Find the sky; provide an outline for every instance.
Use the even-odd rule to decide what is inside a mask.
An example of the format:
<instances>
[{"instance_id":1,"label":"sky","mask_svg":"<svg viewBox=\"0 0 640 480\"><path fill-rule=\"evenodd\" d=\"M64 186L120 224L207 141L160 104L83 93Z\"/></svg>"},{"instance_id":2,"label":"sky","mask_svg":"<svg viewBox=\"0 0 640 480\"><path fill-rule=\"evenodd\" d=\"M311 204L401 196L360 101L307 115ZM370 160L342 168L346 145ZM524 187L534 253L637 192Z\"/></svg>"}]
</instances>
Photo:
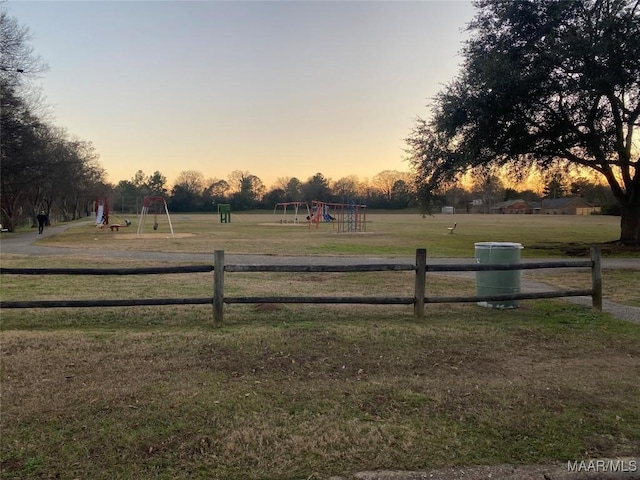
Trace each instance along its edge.
<instances>
[{"instance_id":1,"label":"sky","mask_svg":"<svg viewBox=\"0 0 640 480\"><path fill-rule=\"evenodd\" d=\"M463 31L475 12L470 2L454 0L442 1L37 1L10 0L4 5L20 26L28 27L34 52L49 64L49 71L37 80L53 113L52 122L80 139L92 142L111 183L132 179L138 169L149 175L159 170L171 186L181 171L197 170L206 178L226 179L233 170L249 171L269 187L282 177L298 177L302 182L319 172L332 181L352 174L367 180L383 170L409 171L405 141L418 117L427 118L430 99L458 74L462 59L459 52L469 33Z\"/></svg>"}]
</instances>

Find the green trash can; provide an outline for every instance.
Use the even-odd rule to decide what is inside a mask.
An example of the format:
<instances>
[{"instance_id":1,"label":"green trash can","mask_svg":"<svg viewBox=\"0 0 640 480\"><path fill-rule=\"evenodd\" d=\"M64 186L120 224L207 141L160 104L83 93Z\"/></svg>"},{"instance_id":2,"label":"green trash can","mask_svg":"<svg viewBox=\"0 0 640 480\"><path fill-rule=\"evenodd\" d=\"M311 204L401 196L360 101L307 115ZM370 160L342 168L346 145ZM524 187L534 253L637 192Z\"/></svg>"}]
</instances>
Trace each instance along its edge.
<instances>
[{"instance_id":1,"label":"green trash can","mask_svg":"<svg viewBox=\"0 0 640 480\"><path fill-rule=\"evenodd\" d=\"M515 294L520 292L521 270L500 270L496 271L476 271L476 292L478 296L487 295ZM520 243L504 242L480 242L475 244L475 258L477 264L520 264L520 252L523 248ZM514 308L519 306L518 301L496 300L479 302L477 303L481 306L499 308Z\"/></svg>"}]
</instances>

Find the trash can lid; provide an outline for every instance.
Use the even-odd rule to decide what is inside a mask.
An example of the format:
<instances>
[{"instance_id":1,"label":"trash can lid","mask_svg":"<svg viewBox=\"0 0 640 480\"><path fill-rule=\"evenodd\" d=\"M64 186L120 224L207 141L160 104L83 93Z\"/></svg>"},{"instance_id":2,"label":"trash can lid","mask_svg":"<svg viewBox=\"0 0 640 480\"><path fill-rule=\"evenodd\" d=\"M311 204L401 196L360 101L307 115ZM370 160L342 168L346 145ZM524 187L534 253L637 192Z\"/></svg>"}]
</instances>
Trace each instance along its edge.
<instances>
[{"instance_id":1,"label":"trash can lid","mask_svg":"<svg viewBox=\"0 0 640 480\"><path fill-rule=\"evenodd\" d=\"M521 249L525 248L520 243L508 242L478 242L474 244L476 248L485 249L501 248L510 249Z\"/></svg>"}]
</instances>

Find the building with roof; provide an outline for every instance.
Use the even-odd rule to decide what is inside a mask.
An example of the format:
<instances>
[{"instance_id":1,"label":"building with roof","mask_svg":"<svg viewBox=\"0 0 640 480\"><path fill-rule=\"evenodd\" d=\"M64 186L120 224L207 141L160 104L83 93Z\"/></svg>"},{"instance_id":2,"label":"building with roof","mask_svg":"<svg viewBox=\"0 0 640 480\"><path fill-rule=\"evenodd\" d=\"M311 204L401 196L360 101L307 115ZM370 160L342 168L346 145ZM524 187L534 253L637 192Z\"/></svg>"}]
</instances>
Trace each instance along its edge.
<instances>
[{"instance_id":1,"label":"building with roof","mask_svg":"<svg viewBox=\"0 0 640 480\"><path fill-rule=\"evenodd\" d=\"M566 215L590 215L596 213L600 213L600 207L596 207L590 204L580 197L565 197L567 198L547 199L541 201L541 214Z\"/></svg>"},{"instance_id":2,"label":"building with roof","mask_svg":"<svg viewBox=\"0 0 640 480\"><path fill-rule=\"evenodd\" d=\"M545 199L540 202L531 202L520 199L512 200L501 202L491 207L490 213L499 214L538 214L561 215L590 215L596 213L600 213L600 207L596 207L590 204L580 197L565 197L567 198Z\"/></svg>"},{"instance_id":3,"label":"building with roof","mask_svg":"<svg viewBox=\"0 0 640 480\"><path fill-rule=\"evenodd\" d=\"M491 207L490 213L505 214L534 214L534 209L533 202L528 202L521 199L511 200L499 203Z\"/></svg>"}]
</instances>

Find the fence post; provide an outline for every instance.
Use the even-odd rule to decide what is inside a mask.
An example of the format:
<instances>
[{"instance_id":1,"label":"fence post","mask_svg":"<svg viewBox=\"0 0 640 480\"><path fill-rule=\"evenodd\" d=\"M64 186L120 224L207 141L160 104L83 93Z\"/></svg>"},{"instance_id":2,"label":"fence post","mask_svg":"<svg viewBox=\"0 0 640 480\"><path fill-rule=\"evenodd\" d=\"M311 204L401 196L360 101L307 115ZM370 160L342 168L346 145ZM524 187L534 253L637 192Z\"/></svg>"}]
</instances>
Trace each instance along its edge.
<instances>
[{"instance_id":1,"label":"fence post","mask_svg":"<svg viewBox=\"0 0 640 480\"><path fill-rule=\"evenodd\" d=\"M224 250L214 250L214 291L213 298L214 320L214 325L218 327L222 325L223 319L224 297Z\"/></svg>"},{"instance_id":2,"label":"fence post","mask_svg":"<svg viewBox=\"0 0 640 480\"><path fill-rule=\"evenodd\" d=\"M601 259L601 251L599 247L591 247L590 251L591 255L592 265L592 307L602 311L603 305L602 282Z\"/></svg>"},{"instance_id":3,"label":"fence post","mask_svg":"<svg viewBox=\"0 0 640 480\"><path fill-rule=\"evenodd\" d=\"M416 270L414 300L414 315L418 318L422 319L424 317L424 313L426 281L426 249L416 249L416 262L415 266Z\"/></svg>"}]
</instances>

